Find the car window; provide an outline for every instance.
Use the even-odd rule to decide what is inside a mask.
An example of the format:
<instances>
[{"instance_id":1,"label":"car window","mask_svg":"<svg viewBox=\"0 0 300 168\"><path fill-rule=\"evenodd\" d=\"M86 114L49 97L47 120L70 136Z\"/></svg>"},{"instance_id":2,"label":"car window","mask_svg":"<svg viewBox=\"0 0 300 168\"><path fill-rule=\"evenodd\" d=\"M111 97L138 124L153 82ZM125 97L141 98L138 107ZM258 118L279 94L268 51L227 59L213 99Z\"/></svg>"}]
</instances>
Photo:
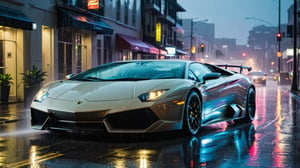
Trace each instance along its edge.
<instances>
[{"instance_id":1,"label":"car window","mask_svg":"<svg viewBox=\"0 0 300 168\"><path fill-rule=\"evenodd\" d=\"M188 80L189 79L193 80L198 81L198 78L193 71L189 70L188 76Z\"/></svg>"},{"instance_id":2,"label":"car window","mask_svg":"<svg viewBox=\"0 0 300 168\"><path fill-rule=\"evenodd\" d=\"M200 63L193 63L190 65L188 78L192 80L195 80L195 78L199 80L199 81L203 81L203 76L208 73L212 72L211 70L204 65Z\"/></svg>"}]
</instances>

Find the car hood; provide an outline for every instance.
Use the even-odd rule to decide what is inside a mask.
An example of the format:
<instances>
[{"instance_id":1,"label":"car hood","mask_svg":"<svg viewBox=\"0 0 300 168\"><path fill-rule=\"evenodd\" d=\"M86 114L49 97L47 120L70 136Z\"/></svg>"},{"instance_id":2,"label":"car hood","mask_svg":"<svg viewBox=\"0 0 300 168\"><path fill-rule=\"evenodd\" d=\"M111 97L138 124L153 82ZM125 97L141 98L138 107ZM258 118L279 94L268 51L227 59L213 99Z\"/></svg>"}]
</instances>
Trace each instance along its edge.
<instances>
[{"instance_id":1,"label":"car hood","mask_svg":"<svg viewBox=\"0 0 300 168\"><path fill-rule=\"evenodd\" d=\"M131 99L136 97L142 94L150 91L154 89L169 89L164 87L169 85L165 83L171 83L172 79L166 79L162 80L154 80L132 81L113 81L95 82L79 81L65 80L52 83L45 87L48 89L49 96L47 97L54 99L60 100L71 101L82 99L89 101L103 101L118 100Z\"/></svg>"}]
</instances>

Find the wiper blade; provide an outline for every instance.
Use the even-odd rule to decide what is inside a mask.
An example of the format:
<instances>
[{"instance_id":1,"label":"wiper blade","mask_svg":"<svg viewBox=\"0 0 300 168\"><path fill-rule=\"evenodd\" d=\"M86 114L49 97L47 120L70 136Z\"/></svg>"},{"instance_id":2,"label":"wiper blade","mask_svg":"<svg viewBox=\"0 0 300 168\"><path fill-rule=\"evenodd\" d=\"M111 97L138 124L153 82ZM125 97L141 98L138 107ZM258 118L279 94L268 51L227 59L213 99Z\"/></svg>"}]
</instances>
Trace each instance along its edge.
<instances>
[{"instance_id":1,"label":"wiper blade","mask_svg":"<svg viewBox=\"0 0 300 168\"><path fill-rule=\"evenodd\" d=\"M87 76L89 77L75 79L73 80L87 81L102 81L103 79L95 77L93 77Z\"/></svg>"}]
</instances>

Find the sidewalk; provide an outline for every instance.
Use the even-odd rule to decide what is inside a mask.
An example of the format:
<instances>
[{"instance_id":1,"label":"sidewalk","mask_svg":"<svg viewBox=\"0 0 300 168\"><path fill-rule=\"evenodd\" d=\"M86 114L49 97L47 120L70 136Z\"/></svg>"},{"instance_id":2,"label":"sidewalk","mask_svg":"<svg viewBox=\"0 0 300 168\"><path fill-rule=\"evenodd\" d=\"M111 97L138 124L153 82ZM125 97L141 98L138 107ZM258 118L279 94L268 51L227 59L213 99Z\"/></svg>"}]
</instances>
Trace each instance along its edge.
<instances>
[{"instance_id":1,"label":"sidewalk","mask_svg":"<svg viewBox=\"0 0 300 168\"><path fill-rule=\"evenodd\" d=\"M1 102L0 103L0 125L3 124L11 122L16 122L16 121L28 118L30 118L30 107L25 107L27 106L23 103L14 103L16 102L6 104ZM292 92L289 85L282 85L281 88L282 89L290 92L292 96L299 100L300 100L300 91L296 92Z\"/></svg>"},{"instance_id":2,"label":"sidewalk","mask_svg":"<svg viewBox=\"0 0 300 168\"><path fill-rule=\"evenodd\" d=\"M19 120L25 119L30 117L30 111L28 106L27 109L24 103L4 103L0 102L0 125L3 124L11 122L15 122Z\"/></svg>"},{"instance_id":3,"label":"sidewalk","mask_svg":"<svg viewBox=\"0 0 300 168\"><path fill-rule=\"evenodd\" d=\"M291 91L291 86L289 85L281 85L280 87L285 90L290 92L292 94L290 95L300 100L300 91Z\"/></svg>"}]
</instances>

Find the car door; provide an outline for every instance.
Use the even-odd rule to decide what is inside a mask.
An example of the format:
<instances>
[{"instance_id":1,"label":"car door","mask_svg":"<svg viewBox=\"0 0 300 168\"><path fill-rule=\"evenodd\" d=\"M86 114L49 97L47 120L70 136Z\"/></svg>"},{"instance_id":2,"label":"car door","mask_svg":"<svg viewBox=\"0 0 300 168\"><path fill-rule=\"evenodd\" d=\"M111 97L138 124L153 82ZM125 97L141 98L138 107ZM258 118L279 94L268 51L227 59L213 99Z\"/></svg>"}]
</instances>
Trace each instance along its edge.
<instances>
[{"instance_id":1,"label":"car door","mask_svg":"<svg viewBox=\"0 0 300 168\"><path fill-rule=\"evenodd\" d=\"M219 120L224 120L223 113L226 108L228 101L226 98L226 95L224 89L226 89L227 79L221 76L220 78L204 81L203 78L205 74L208 74L214 72L205 65L200 63L194 63L190 65L189 74L189 78L193 79L193 76L196 76L194 80L198 80L199 82L199 89L201 93L202 99L202 125L206 125L211 123L221 121Z\"/></svg>"},{"instance_id":2,"label":"car door","mask_svg":"<svg viewBox=\"0 0 300 168\"><path fill-rule=\"evenodd\" d=\"M222 95L221 101L222 99L223 101L223 105L222 114L219 116L221 120L226 120L234 118L240 116L241 110L240 106L243 105L243 104L244 99L246 91L245 93L246 88L244 88L242 84L241 86L242 81L240 73L236 73L231 71L225 70L216 66L214 66L207 64L207 66L212 72L216 72L221 74L220 80L222 80L216 85L221 85L219 86L223 88L219 90L214 94Z\"/></svg>"}]
</instances>

